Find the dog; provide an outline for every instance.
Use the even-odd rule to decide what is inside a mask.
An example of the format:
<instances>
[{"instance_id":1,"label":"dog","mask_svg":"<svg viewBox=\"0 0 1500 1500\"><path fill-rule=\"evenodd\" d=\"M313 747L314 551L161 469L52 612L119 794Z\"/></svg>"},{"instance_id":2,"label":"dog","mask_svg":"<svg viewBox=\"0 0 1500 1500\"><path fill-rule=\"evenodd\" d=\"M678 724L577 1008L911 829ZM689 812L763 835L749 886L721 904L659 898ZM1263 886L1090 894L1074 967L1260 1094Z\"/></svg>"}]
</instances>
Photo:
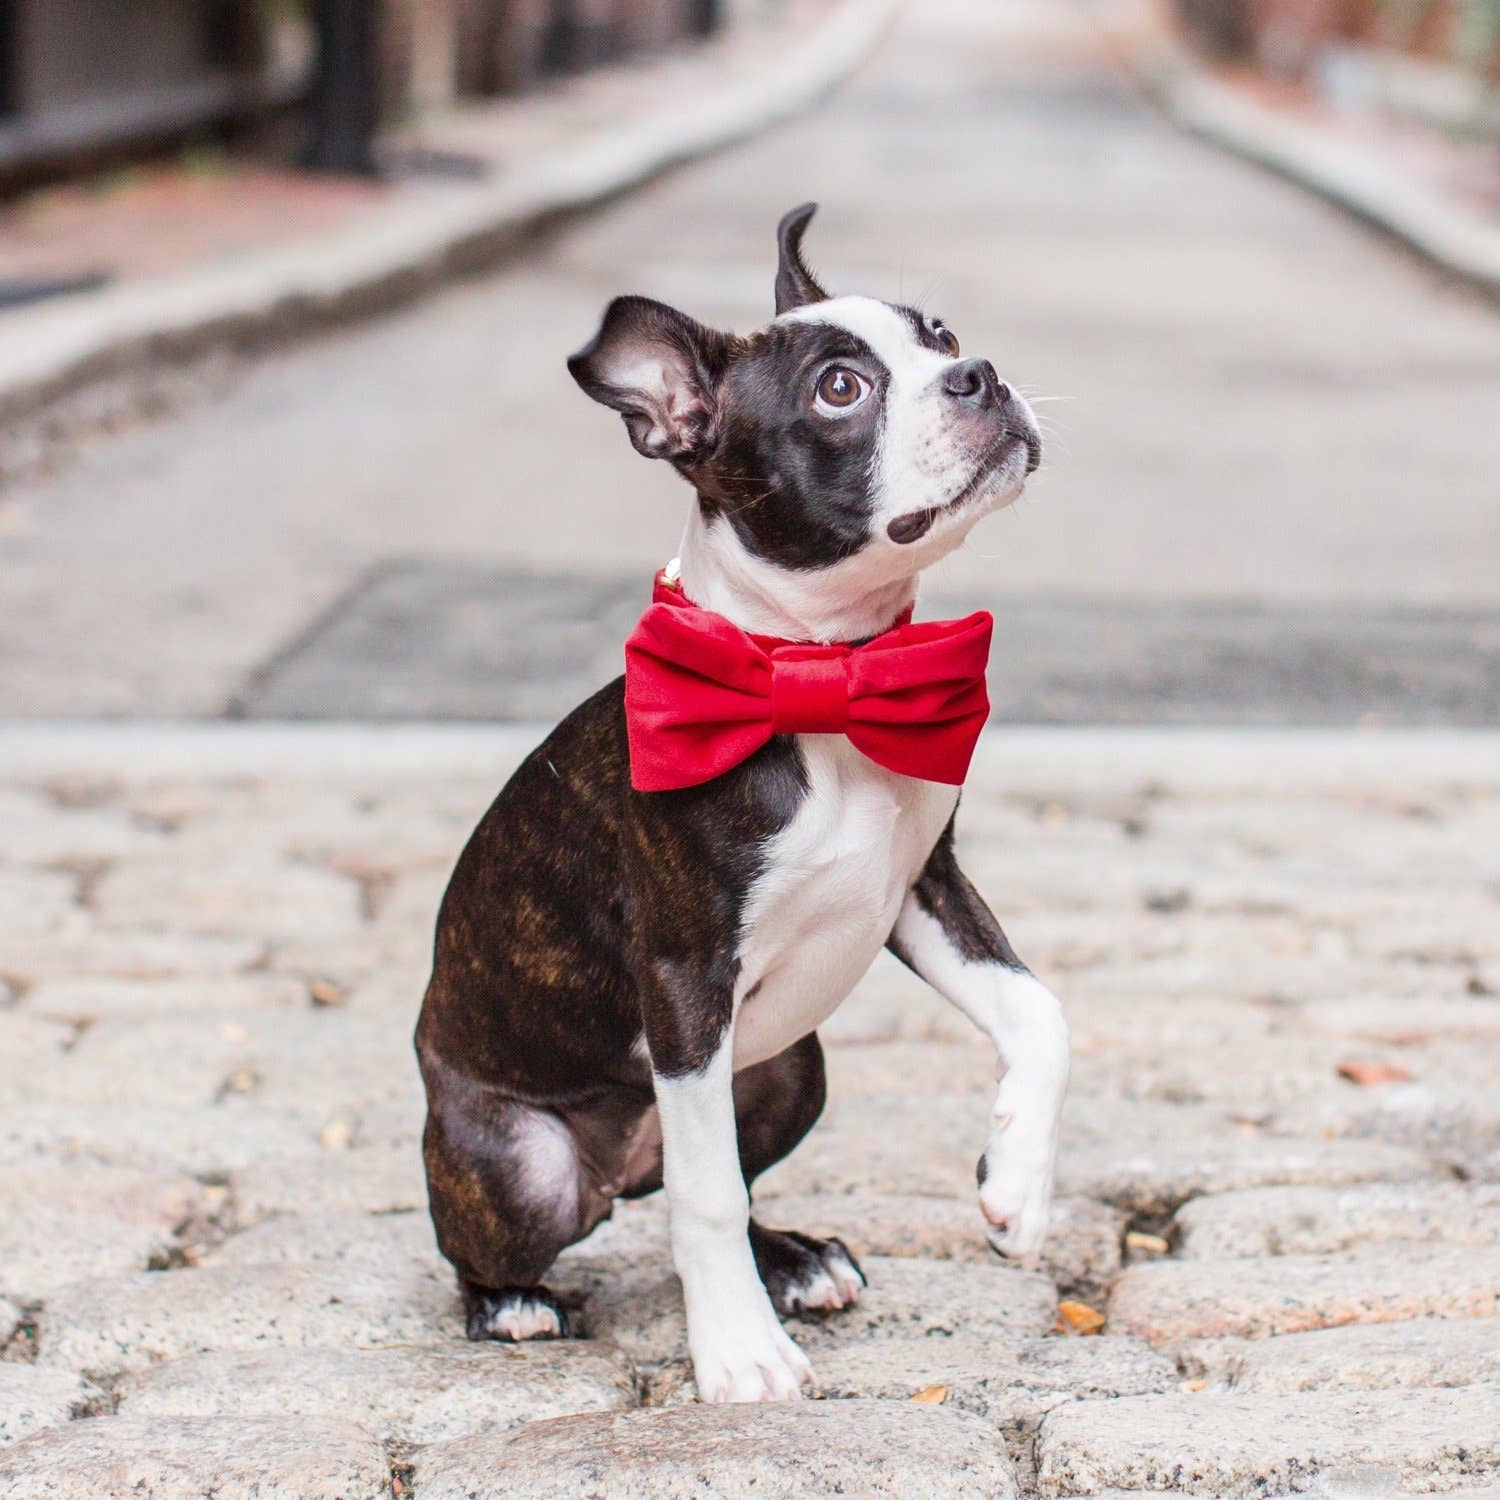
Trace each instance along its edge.
<instances>
[{"instance_id":1,"label":"dog","mask_svg":"<svg viewBox=\"0 0 1500 1500\"><path fill-rule=\"evenodd\" d=\"M992 1246L1007 1257L1032 1257L1043 1241L1070 1049L1059 1002L1023 965L954 856L955 783L892 771L839 732L762 732L762 744L721 774L664 790L636 790L627 684L618 679L563 719L500 792L460 857L442 903L416 1044L428 1100L423 1152L437 1242L458 1273L470 1339L522 1340L566 1335L569 1317L543 1282L556 1257L611 1214L613 1201L665 1189L697 1390L704 1401L796 1400L813 1372L777 1316L833 1312L858 1300L866 1278L843 1242L765 1226L750 1216L750 1186L808 1133L826 1100L817 1030L885 946L994 1040L999 1084L976 1176ZM781 220L773 322L746 338L712 330L671 307L639 296L618 297L568 369L585 394L620 413L636 452L671 465L697 492L678 557L658 582L658 595L703 611L728 635L787 643L869 643L910 614L920 573L959 545L981 517L1016 500L1041 457L1030 406L938 318L868 297L827 295L805 263L800 242L817 205L806 204Z\"/></svg>"}]
</instances>

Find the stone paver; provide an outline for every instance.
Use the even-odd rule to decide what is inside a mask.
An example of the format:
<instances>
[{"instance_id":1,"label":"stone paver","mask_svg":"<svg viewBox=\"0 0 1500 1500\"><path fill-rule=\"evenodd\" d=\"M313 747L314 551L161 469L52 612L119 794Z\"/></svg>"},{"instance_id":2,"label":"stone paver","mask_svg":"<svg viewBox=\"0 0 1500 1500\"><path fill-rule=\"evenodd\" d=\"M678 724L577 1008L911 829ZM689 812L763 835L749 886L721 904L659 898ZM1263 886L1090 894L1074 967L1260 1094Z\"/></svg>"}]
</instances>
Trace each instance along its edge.
<instances>
[{"instance_id":1,"label":"stone paver","mask_svg":"<svg viewBox=\"0 0 1500 1500\"><path fill-rule=\"evenodd\" d=\"M1107 1488L1228 1496L1283 1493L1302 1487L1322 1469L1364 1464L1386 1469L1424 1489L1451 1489L1465 1478L1491 1476L1500 1465L1500 1386L1484 1385L1425 1391L1334 1392L1236 1397L1205 1393L1137 1397L1062 1406L1044 1419L1038 1442L1039 1474L1044 1495L1088 1494Z\"/></svg>"},{"instance_id":2,"label":"stone paver","mask_svg":"<svg viewBox=\"0 0 1500 1500\"><path fill-rule=\"evenodd\" d=\"M137 1500L143 1496L171 1500L210 1495L216 1500L385 1500L391 1493L390 1465L381 1446L361 1427L337 1420L214 1417L152 1420L104 1417L42 1432L0 1452L0 1491L10 1500Z\"/></svg>"},{"instance_id":3,"label":"stone paver","mask_svg":"<svg viewBox=\"0 0 1500 1500\"><path fill-rule=\"evenodd\" d=\"M775 1406L701 1406L560 1419L528 1428L514 1436L435 1445L418 1456L415 1469L417 1493L424 1500L464 1500L495 1493L524 1494L537 1500L573 1500L582 1493L601 1500L739 1500L748 1493L774 1500L851 1494L902 1497L921 1494L937 1500L1014 1500L1017 1491L1011 1468L986 1422L961 1412L903 1402L834 1402Z\"/></svg>"},{"instance_id":4,"label":"stone paver","mask_svg":"<svg viewBox=\"0 0 1500 1500\"><path fill-rule=\"evenodd\" d=\"M380 1439L404 1445L422 1445L472 1434L507 1430L534 1420L636 1405L635 1371L627 1358L600 1341L511 1346L469 1345L449 1337L445 1342L397 1349L314 1348L290 1350L217 1352L175 1359L124 1380L118 1388L120 1412L133 1416L207 1417L231 1410L241 1416L338 1417L356 1422Z\"/></svg>"},{"instance_id":5,"label":"stone paver","mask_svg":"<svg viewBox=\"0 0 1500 1500\"><path fill-rule=\"evenodd\" d=\"M972 1198L946 1198L857 1192L837 1197L814 1194L757 1198L756 1213L770 1227L788 1226L810 1234L842 1236L863 1255L988 1262L995 1256L983 1234L976 1234L978 1207ZM1048 1239L1041 1254L1041 1266L1058 1285L1075 1288L1103 1286L1119 1268L1124 1214L1089 1197L1055 1199Z\"/></svg>"},{"instance_id":6,"label":"stone paver","mask_svg":"<svg viewBox=\"0 0 1500 1500\"><path fill-rule=\"evenodd\" d=\"M1187 1338L1291 1333L1352 1323L1435 1317L1493 1317L1500 1312L1500 1247L1387 1244L1370 1247L1344 1256L1282 1256L1253 1260L1160 1262L1132 1267L1117 1280L1109 1303L1109 1323L1113 1332L1142 1336L1156 1342Z\"/></svg>"},{"instance_id":7,"label":"stone paver","mask_svg":"<svg viewBox=\"0 0 1500 1500\"><path fill-rule=\"evenodd\" d=\"M304 749L215 766L207 739L185 741L177 763L113 752L64 772L0 774L0 794L25 809L26 842L0 851L10 893L40 893L18 927L0 926L0 1094L0 1431L20 1463L0 1492L106 1497L137 1482L164 1500L218 1493L388 1494L542 1493L657 1494L699 1475L704 1492L1007 1494L1091 1487L1223 1496L1302 1489L1363 1464L1395 1470L1409 1487L1481 1486L1489 1460L1474 1436L1495 1386L1496 1264L1494 994L1463 924L1481 925L1500 874L1500 777L1451 758L1349 769L1353 739L1321 762L1276 743L1251 764L1187 738L1142 751L1108 740L986 746L966 799L965 853L1019 948L1064 996L1076 1062L1059 1157L1055 1231L1036 1270L999 1262L986 1245L972 1182L993 1093L993 1061L963 1018L885 960L825 1033L831 1094L824 1120L755 1190L767 1222L845 1237L871 1278L858 1311L792 1324L827 1398L788 1413L706 1411L695 1403L663 1199L629 1203L565 1256L550 1280L577 1304L584 1340L515 1350L466 1344L451 1276L433 1243L420 1164L421 1097L410 1042L445 867L523 744L520 736L429 733L401 752L379 732L343 745L332 768ZM1108 1314L1102 1337L1054 1334L1060 1296ZM205 874L190 933L175 925L161 872L175 861L174 890ZM1411 1081L1359 1086L1339 1071L1352 1058L1397 1066ZM1380 958L1361 932L1407 921L1415 946ZM239 909L222 894L246 870L256 883Z\"/></svg>"},{"instance_id":8,"label":"stone paver","mask_svg":"<svg viewBox=\"0 0 1500 1500\"><path fill-rule=\"evenodd\" d=\"M211 1218L223 1197L223 1190L210 1190L183 1173L151 1173L87 1163L72 1163L62 1170L53 1162L13 1163L0 1172L0 1290L22 1302L39 1301L71 1282L112 1273L140 1270L172 1253L182 1232L199 1228Z\"/></svg>"},{"instance_id":9,"label":"stone paver","mask_svg":"<svg viewBox=\"0 0 1500 1500\"><path fill-rule=\"evenodd\" d=\"M141 1273L115 1279L74 1284L49 1300L39 1320L40 1363L99 1374L142 1368L165 1359L204 1351L264 1347L373 1346L430 1342L454 1331L458 1314L457 1294L448 1279L412 1273L336 1272L317 1265L269 1265L184 1269L167 1274Z\"/></svg>"},{"instance_id":10,"label":"stone paver","mask_svg":"<svg viewBox=\"0 0 1500 1500\"><path fill-rule=\"evenodd\" d=\"M1500 1331L1492 1321L1480 1319L1421 1319L1399 1322L1355 1325L1245 1342L1231 1357L1234 1390L1280 1393L1330 1388L1367 1389L1465 1385L1500 1381Z\"/></svg>"},{"instance_id":11,"label":"stone paver","mask_svg":"<svg viewBox=\"0 0 1500 1500\"><path fill-rule=\"evenodd\" d=\"M1500 1184L1424 1183L1380 1184L1334 1189L1306 1187L1268 1188L1204 1197L1184 1205L1176 1217L1182 1256L1208 1259L1329 1252L1382 1241L1434 1241L1480 1245L1500 1243Z\"/></svg>"},{"instance_id":12,"label":"stone paver","mask_svg":"<svg viewBox=\"0 0 1500 1500\"><path fill-rule=\"evenodd\" d=\"M36 1431L64 1424L102 1398L102 1393L73 1372L40 1368L30 1364L0 1362L0 1447L26 1437Z\"/></svg>"}]
</instances>

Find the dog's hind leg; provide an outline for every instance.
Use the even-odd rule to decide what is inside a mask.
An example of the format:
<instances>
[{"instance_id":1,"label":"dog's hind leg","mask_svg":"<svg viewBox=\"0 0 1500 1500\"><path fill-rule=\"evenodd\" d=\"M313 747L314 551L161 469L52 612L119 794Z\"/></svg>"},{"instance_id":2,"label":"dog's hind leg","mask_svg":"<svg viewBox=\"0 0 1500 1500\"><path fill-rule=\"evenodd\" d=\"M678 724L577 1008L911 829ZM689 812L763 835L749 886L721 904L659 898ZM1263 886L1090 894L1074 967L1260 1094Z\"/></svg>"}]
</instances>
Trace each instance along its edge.
<instances>
[{"instance_id":1,"label":"dog's hind leg","mask_svg":"<svg viewBox=\"0 0 1500 1500\"><path fill-rule=\"evenodd\" d=\"M804 1138L821 1113L827 1095L821 1044L811 1033L781 1053L736 1075L734 1087L740 1158L747 1185L787 1154ZM841 1309L855 1303L867 1282L855 1258L839 1238L823 1240L793 1231L766 1228L752 1217L748 1229L757 1271L782 1316Z\"/></svg>"},{"instance_id":2,"label":"dog's hind leg","mask_svg":"<svg viewBox=\"0 0 1500 1500\"><path fill-rule=\"evenodd\" d=\"M430 1208L439 1247L457 1270L464 1301L468 1338L514 1341L567 1336L567 1314L542 1282L559 1252L593 1227L586 1215L578 1159L572 1134L564 1121L552 1111L501 1096L473 1084L456 1084L451 1073L436 1102L430 1102L424 1141Z\"/></svg>"}]
</instances>

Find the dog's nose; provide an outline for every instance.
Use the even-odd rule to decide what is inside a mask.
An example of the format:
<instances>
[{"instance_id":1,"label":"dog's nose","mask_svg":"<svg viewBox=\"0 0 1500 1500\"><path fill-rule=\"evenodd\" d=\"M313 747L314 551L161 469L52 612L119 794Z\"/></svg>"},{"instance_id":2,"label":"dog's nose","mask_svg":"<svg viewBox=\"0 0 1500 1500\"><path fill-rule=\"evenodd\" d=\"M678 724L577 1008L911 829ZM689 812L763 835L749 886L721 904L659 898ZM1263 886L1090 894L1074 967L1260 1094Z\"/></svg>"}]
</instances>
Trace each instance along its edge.
<instances>
[{"instance_id":1,"label":"dog's nose","mask_svg":"<svg viewBox=\"0 0 1500 1500\"><path fill-rule=\"evenodd\" d=\"M983 409L1003 406L1009 402L1011 394L1008 386L1000 380L992 364L986 359L970 359L956 362L944 373L943 388L946 393L968 405Z\"/></svg>"}]
</instances>

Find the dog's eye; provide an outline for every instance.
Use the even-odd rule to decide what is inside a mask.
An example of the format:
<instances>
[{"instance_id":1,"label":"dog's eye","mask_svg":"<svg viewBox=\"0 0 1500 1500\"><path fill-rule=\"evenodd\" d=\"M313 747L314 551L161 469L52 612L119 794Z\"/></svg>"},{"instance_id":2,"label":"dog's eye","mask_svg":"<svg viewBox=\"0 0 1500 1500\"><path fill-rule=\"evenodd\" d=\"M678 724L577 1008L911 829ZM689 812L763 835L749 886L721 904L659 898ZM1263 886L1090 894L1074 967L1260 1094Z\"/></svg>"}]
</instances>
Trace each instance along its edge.
<instances>
[{"instance_id":1,"label":"dog's eye","mask_svg":"<svg viewBox=\"0 0 1500 1500\"><path fill-rule=\"evenodd\" d=\"M931 332L941 345L945 352L951 357L958 357L960 350L960 344L956 336L947 326L937 319L930 319L929 324Z\"/></svg>"},{"instance_id":2,"label":"dog's eye","mask_svg":"<svg viewBox=\"0 0 1500 1500\"><path fill-rule=\"evenodd\" d=\"M819 406L839 412L845 411L857 405L868 395L871 388L868 382L847 367L833 366L824 372L817 383L815 394Z\"/></svg>"}]
</instances>

